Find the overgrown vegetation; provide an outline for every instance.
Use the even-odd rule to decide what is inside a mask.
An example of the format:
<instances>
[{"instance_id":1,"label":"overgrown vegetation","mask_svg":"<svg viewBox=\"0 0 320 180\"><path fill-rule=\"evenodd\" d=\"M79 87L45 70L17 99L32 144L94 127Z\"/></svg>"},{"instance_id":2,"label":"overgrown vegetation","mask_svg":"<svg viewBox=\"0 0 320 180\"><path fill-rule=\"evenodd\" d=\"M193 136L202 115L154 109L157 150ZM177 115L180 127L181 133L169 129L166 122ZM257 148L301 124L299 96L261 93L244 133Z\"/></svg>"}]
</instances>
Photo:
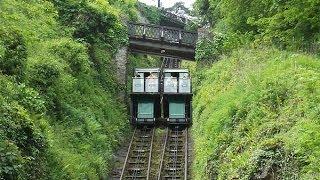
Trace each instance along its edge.
<instances>
[{"instance_id":1,"label":"overgrown vegetation","mask_svg":"<svg viewBox=\"0 0 320 180\"><path fill-rule=\"evenodd\" d=\"M197 93L194 99L194 122L193 131L195 139L195 161L193 167L195 179L317 179L320 175L319 161L320 153L320 135L319 131L320 125L320 90L320 59L312 56L265 48L254 50L243 49L233 52L232 57L224 58L215 64L209 69L198 74L200 85L197 89Z\"/></svg>"},{"instance_id":2,"label":"overgrown vegetation","mask_svg":"<svg viewBox=\"0 0 320 180\"><path fill-rule=\"evenodd\" d=\"M118 47L126 43L126 29L121 23L122 18L135 18L135 1L131 0L119 1L111 1L85 0L79 1L41 0L37 1L3 0L0 4L0 81L1 85L0 90L0 179L93 179L104 178L111 166L109 162L114 148L128 131L126 112L125 106L116 98L119 87L115 77L115 68L112 58ZM128 12L128 17L120 16L122 10Z\"/></svg>"},{"instance_id":3,"label":"overgrown vegetation","mask_svg":"<svg viewBox=\"0 0 320 180\"><path fill-rule=\"evenodd\" d=\"M142 16L146 18L149 22L150 24L154 24L158 25L160 24L161 16L161 12L157 7L153 6L149 6L143 3L139 2L138 1L137 6L138 10L140 11Z\"/></svg>"},{"instance_id":4,"label":"overgrown vegetation","mask_svg":"<svg viewBox=\"0 0 320 180\"><path fill-rule=\"evenodd\" d=\"M319 160L320 155L318 130L320 126L319 111L320 92L319 87L320 83L319 34L319 18L316 14L320 12L318 1L273 1L269 0L257 1L250 1L196 0L196 9L210 33L198 43L196 58L198 62L195 81L194 115L195 159L193 167L195 179L316 179L320 177Z\"/></svg>"},{"instance_id":5,"label":"overgrown vegetation","mask_svg":"<svg viewBox=\"0 0 320 180\"><path fill-rule=\"evenodd\" d=\"M320 18L317 14L319 13L320 2L316 0L304 1L297 0L285 1L262 0L244 1L232 0L228 1L222 0L196 0L195 8L202 20L202 25L206 24L210 26L213 33L224 37L223 45L218 48L219 51L229 52L251 42L253 47L261 46L261 44L272 46L282 49L293 50L293 51L300 50L313 53L318 53L320 48L319 30Z\"/></svg>"}]
</instances>

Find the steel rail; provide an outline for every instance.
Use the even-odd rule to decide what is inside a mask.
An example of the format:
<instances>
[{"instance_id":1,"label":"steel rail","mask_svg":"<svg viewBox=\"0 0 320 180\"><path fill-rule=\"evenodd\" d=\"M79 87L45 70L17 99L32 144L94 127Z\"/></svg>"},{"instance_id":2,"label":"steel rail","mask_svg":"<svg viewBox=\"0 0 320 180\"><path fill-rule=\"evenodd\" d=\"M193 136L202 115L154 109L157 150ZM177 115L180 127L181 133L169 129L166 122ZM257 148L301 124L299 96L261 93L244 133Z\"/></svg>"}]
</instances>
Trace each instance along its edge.
<instances>
[{"instance_id":1,"label":"steel rail","mask_svg":"<svg viewBox=\"0 0 320 180\"><path fill-rule=\"evenodd\" d=\"M158 178L156 179L160 180L161 178L161 176L163 164L165 154L167 143L169 132L169 128L167 127L166 133L165 140L162 153L161 158L159 169L158 174Z\"/></svg>"},{"instance_id":2,"label":"steel rail","mask_svg":"<svg viewBox=\"0 0 320 180\"><path fill-rule=\"evenodd\" d=\"M135 129L132 136L128 149L128 150L124 163L120 178L120 180L124 179L123 178L123 174L124 176L125 169L129 156L133 140L134 140L134 138L137 128L135 128Z\"/></svg>"},{"instance_id":3,"label":"steel rail","mask_svg":"<svg viewBox=\"0 0 320 180\"><path fill-rule=\"evenodd\" d=\"M139 147L137 153L138 151L138 154L136 158L136 162L139 162L141 159L142 152L141 151L143 150L142 146L137 146ZM133 175L132 179L136 179L137 173L138 175L138 170L136 169L133 170ZM144 129L143 130L142 136L139 137L143 137L144 137L147 131L148 130ZM145 143L145 139L143 138L142 138L142 142Z\"/></svg>"},{"instance_id":4,"label":"steel rail","mask_svg":"<svg viewBox=\"0 0 320 180\"><path fill-rule=\"evenodd\" d=\"M182 179L187 180L188 178L188 129L182 130L177 130L179 129L170 130L168 127L165 139L164 146L161 158L158 175L157 179L159 180L166 179ZM168 168L163 168L166 167Z\"/></svg>"},{"instance_id":5,"label":"steel rail","mask_svg":"<svg viewBox=\"0 0 320 180\"><path fill-rule=\"evenodd\" d=\"M185 168L184 175L184 179L187 180L188 174L188 128L186 128L185 131L185 137L186 135L185 140Z\"/></svg>"},{"instance_id":6,"label":"steel rail","mask_svg":"<svg viewBox=\"0 0 320 180\"><path fill-rule=\"evenodd\" d=\"M152 129L145 128L141 130L137 130L137 128L135 128L134 132L131 139L128 150L122 170L120 178L120 180L129 178L130 179L137 179L141 178L141 176L139 177L140 173L144 166L145 162L142 162L144 158L148 158L146 172L144 172L145 175L147 180L149 180L151 165L152 152L154 136L155 132L155 128L150 128ZM130 176L125 177L126 173L131 171ZM133 164L133 168L128 168L129 164ZM145 151L146 152L150 153L146 156L144 156ZM129 159L134 159L134 161L130 163ZM146 143L150 143L148 147Z\"/></svg>"},{"instance_id":7,"label":"steel rail","mask_svg":"<svg viewBox=\"0 0 320 180\"><path fill-rule=\"evenodd\" d=\"M148 165L147 176L147 180L149 180L150 173L151 163L152 156L153 142L155 132L155 128L153 128L152 133L152 135L150 145L149 158Z\"/></svg>"}]
</instances>

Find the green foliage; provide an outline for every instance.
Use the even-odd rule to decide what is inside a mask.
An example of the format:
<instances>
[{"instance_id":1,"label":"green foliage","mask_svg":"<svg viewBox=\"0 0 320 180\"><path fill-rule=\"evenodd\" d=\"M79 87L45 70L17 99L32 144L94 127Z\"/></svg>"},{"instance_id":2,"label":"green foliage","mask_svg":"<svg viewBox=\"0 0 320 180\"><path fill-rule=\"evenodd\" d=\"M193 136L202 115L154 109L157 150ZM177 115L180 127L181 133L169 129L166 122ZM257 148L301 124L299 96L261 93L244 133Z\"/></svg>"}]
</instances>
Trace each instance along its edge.
<instances>
[{"instance_id":1,"label":"green foliage","mask_svg":"<svg viewBox=\"0 0 320 180\"><path fill-rule=\"evenodd\" d=\"M202 61L207 62L212 61L216 61L223 52L224 48L223 44L225 40L225 36L224 38L222 34L215 34L212 38L207 37L197 42L196 53L195 59L198 61Z\"/></svg>"},{"instance_id":2,"label":"green foliage","mask_svg":"<svg viewBox=\"0 0 320 180\"><path fill-rule=\"evenodd\" d=\"M251 34L247 34L241 35L234 33L228 33L230 34L215 32L207 32L206 33L207 29L199 39L197 43L196 50L196 57L195 55L196 60L202 64L209 64L220 59L223 55L230 55L233 51L233 50L237 49L241 47L250 47L255 46L252 42L254 38L253 38Z\"/></svg>"},{"instance_id":3,"label":"green foliage","mask_svg":"<svg viewBox=\"0 0 320 180\"><path fill-rule=\"evenodd\" d=\"M6 47L5 49L4 43L1 39L0 44L0 58L2 59L5 55Z\"/></svg>"},{"instance_id":4,"label":"green foliage","mask_svg":"<svg viewBox=\"0 0 320 180\"><path fill-rule=\"evenodd\" d=\"M115 78L113 55L118 46L126 43L127 38L124 26L121 22L121 18L129 18L119 12L125 9L132 14L130 18L135 17L134 0L116 1L85 0L81 1L39 0L35 1L11 0L2 0L0 4L0 83L4 84L0 88L0 179L104 179L111 167L112 152L129 130L128 126L125 105L115 97L119 86Z\"/></svg>"},{"instance_id":5,"label":"green foliage","mask_svg":"<svg viewBox=\"0 0 320 180\"><path fill-rule=\"evenodd\" d=\"M185 28L186 31L191 31L196 32L197 31L199 27L198 22L192 21L187 21Z\"/></svg>"},{"instance_id":6,"label":"green foliage","mask_svg":"<svg viewBox=\"0 0 320 180\"><path fill-rule=\"evenodd\" d=\"M17 102L20 106L24 107L26 110L32 114L37 113L41 113L45 112L45 107L44 102L37 91L36 91L32 88L28 87L24 84L20 84L18 85L11 81L7 76L2 76L1 74L0 79L0 84L4 84L7 86L2 86L0 87L1 97L6 97L6 100L13 101Z\"/></svg>"},{"instance_id":7,"label":"green foliage","mask_svg":"<svg viewBox=\"0 0 320 180\"><path fill-rule=\"evenodd\" d=\"M194 99L194 121L193 132L195 140L195 160L193 168L196 179L212 179L316 179L320 173L318 158L320 154L319 144L320 110L319 112L320 94L319 90L320 84L319 59L309 56L268 49L264 48L257 50L244 49L234 52L232 56L216 63L208 70L202 73L200 86Z\"/></svg>"},{"instance_id":8,"label":"green foliage","mask_svg":"<svg viewBox=\"0 0 320 180\"><path fill-rule=\"evenodd\" d=\"M183 2L176 2L173 6L165 9L167 11L169 11L177 13L179 9L180 10L186 11L184 12L188 14L189 14L191 13L189 9L186 7L185 8L185 3Z\"/></svg>"},{"instance_id":9,"label":"green foliage","mask_svg":"<svg viewBox=\"0 0 320 180\"><path fill-rule=\"evenodd\" d=\"M45 90L55 83L59 77L61 72L61 68L59 68L60 64L58 63L53 59L47 59L49 58L45 59L44 59L39 62L35 62L35 63L31 65L28 71L28 78L31 86L36 87L41 90Z\"/></svg>"},{"instance_id":10,"label":"green foliage","mask_svg":"<svg viewBox=\"0 0 320 180\"><path fill-rule=\"evenodd\" d=\"M320 11L319 7L320 7L319 1L315 0L306 1L294 0L290 1L256 0L248 2L244 0L238 1L233 0L229 1L215 0L197 0L196 4L196 8L199 14L203 17L204 21L208 21L216 31L223 32L228 35L236 33L238 35L253 35L257 41L257 44L264 43L275 45L278 47L289 49L318 50L319 47L315 48L318 44L319 40L319 25L320 19L317 15Z\"/></svg>"},{"instance_id":11,"label":"green foliage","mask_svg":"<svg viewBox=\"0 0 320 180\"><path fill-rule=\"evenodd\" d=\"M106 45L102 43L98 43L89 47L89 53L91 62L91 66L96 70L94 73L95 79L97 79L103 87L113 94L116 94L120 89L121 88L117 80L114 72L116 72L116 65L113 60L112 58L112 54ZM112 72L114 73L109 73Z\"/></svg>"},{"instance_id":12,"label":"green foliage","mask_svg":"<svg viewBox=\"0 0 320 180\"><path fill-rule=\"evenodd\" d=\"M1 44L0 66L0 70L4 73L10 75L22 75L22 71L24 70L25 63L27 55L25 42L22 36L19 32L11 30L8 30L0 28Z\"/></svg>"},{"instance_id":13,"label":"green foliage","mask_svg":"<svg viewBox=\"0 0 320 180\"><path fill-rule=\"evenodd\" d=\"M27 87L25 84L21 84L17 86L15 90L17 91L16 93L12 95L16 101L18 101L20 105L30 112L40 114L46 111L45 104L41 97L40 98L39 93L31 88Z\"/></svg>"},{"instance_id":14,"label":"green foliage","mask_svg":"<svg viewBox=\"0 0 320 180\"><path fill-rule=\"evenodd\" d=\"M49 49L49 53L56 55L61 59L67 62L69 68L70 68L69 72L73 74L75 76L79 75L81 73L88 73L89 69L89 59L86 48L83 44L74 42L72 39L58 39L60 40L48 41L47 45Z\"/></svg>"},{"instance_id":15,"label":"green foliage","mask_svg":"<svg viewBox=\"0 0 320 180\"><path fill-rule=\"evenodd\" d=\"M122 19L130 19L130 21L134 21L137 20L138 17L137 12L138 11L136 7L137 3L139 3L139 1L135 0L112 0L107 2L111 5L119 9L120 13L119 14L120 15ZM123 14L120 12L125 12L127 13Z\"/></svg>"},{"instance_id":16,"label":"green foliage","mask_svg":"<svg viewBox=\"0 0 320 180\"><path fill-rule=\"evenodd\" d=\"M56 10L50 2L42 0L38 1L30 1L14 0L10 1L6 0L2 0L0 5L1 9L0 14L1 22L0 20L1 28L5 30L4 32L11 32L12 30L16 30L12 32L19 32L18 34L22 35L26 45L29 46L33 46L35 42L43 41L49 39L58 37L59 31L60 26L56 20L57 15ZM34 52L31 50L36 50L38 49L33 49L28 51Z\"/></svg>"},{"instance_id":17,"label":"green foliage","mask_svg":"<svg viewBox=\"0 0 320 180\"><path fill-rule=\"evenodd\" d=\"M7 179L24 179L26 178L31 179L38 178L42 177L45 170L45 166L44 162L45 156L44 156L47 145L46 140L41 132L37 128L34 124L30 115L27 111L15 101L8 102L4 100L1 102L0 113L0 150L1 154L0 163L0 177ZM25 99L29 97L23 97ZM35 96L30 98L36 98Z\"/></svg>"},{"instance_id":18,"label":"green foliage","mask_svg":"<svg viewBox=\"0 0 320 180\"><path fill-rule=\"evenodd\" d=\"M143 16L150 22L148 23L154 24L160 25L158 24L160 24L161 12L158 8L153 6L149 6L143 3L139 2L137 4L137 9L141 12L142 16Z\"/></svg>"},{"instance_id":19,"label":"green foliage","mask_svg":"<svg viewBox=\"0 0 320 180\"><path fill-rule=\"evenodd\" d=\"M83 39L88 43L101 42L108 42L112 48L116 49L118 46L127 42L126 33L124 27L119 20L117 16L119 12L118 10L109 4L108 1L103 2L98 0L86 1L71 1L51 0L55 5L59 11L59 18L61 22L65 25L74 29L73 37Z\"/></svg>"},{"instance_id":20,"label":"green foliage","mask_svg":"<svg viewBox=\"0 0 320 180\"><path fill-rule=\"evenodd\" d=\"M24 167L25 162L22 156L21 157L21 152L19 151L17 146L13 143L7 140L2 139L1 135L0 137L0 176L5 179L15 179L13 178L19 179L23 179L23 178L25 174L23 170L23 165Z\"/></svg>"}]
</instances>

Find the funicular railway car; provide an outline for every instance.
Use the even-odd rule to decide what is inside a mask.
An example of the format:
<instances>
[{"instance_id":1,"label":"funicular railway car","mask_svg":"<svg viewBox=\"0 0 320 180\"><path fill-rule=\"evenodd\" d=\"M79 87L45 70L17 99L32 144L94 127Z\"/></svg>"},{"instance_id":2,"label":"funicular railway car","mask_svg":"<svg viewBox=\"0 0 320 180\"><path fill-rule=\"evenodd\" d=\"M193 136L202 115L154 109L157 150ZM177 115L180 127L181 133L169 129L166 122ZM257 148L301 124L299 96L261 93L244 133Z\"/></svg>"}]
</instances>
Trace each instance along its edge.
<instances>
[{"instance_id":1,"label":"funicular railway car","mask_svg":"<svg viewBox=\"0 0 320 180\"><path fill-rule=\"evenodd\" d=\"M134 77L132 79L132 92L130 96L131 101L130 102L131 124L136 125L154 125L157 119L161 117L160 93L160 84L159 80L160 74L160 68L147 68L143 69L141 68L139 69L135 69L134 73Z\"/></svg>"},{"instance_id":2,"label":"funicular railway car","mask_svg":"<svg viewBox=\"0 0 320 180\"><path fill-rule=\"evenodd\" d=\"M180 124L191 125L192 123L192 98L191 83L191 79L189 73L187 69L164 69L163 72L164 77L163 80L163 109L163 115L166 120L166 123L170 125L182 125Z\"/></svg>"}]
</instances>

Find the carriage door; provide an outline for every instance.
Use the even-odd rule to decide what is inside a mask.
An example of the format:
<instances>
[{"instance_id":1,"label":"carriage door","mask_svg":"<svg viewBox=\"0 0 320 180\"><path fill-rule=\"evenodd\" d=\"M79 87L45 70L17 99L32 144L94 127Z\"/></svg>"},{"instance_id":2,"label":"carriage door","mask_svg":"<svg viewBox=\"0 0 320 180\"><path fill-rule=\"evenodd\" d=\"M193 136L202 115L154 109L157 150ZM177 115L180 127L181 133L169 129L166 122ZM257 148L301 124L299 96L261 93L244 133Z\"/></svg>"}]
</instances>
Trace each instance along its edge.
<instances>
[{"instance_id":1,"label":"carriage door","mask_svg":"<svg viewBox=\"0 0 320 180\"><path fill-rule=\"evenodd\" d=\"M138 102L138 110L137 117L138 119L153 120L154 116L154 101L151 99L144 99L146 100L142 100Z\"/></svg>"},{"instance_id":2,"label":"carriage door","mask_svg":"<svg viewBox=\"0 0 320 180\"><path fill-rule=\"evenodd\" d=\"M176 119L185 119L185 102L183 97L169 97L169 118Z\"/></svg>"}]
</instances>

